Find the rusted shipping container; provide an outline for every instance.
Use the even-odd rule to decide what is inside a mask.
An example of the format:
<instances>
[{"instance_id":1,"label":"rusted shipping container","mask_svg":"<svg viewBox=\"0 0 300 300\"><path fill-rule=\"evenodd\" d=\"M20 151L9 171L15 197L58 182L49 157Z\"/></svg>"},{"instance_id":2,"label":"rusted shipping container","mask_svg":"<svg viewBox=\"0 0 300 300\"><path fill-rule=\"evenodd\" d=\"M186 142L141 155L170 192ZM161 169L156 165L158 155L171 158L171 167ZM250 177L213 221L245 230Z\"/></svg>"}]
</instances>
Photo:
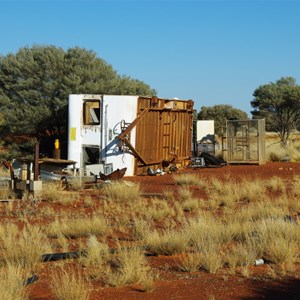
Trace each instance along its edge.
<instances>
[{"instance_id":1,"label":"rusted shipping container","mask_svg":"<svg viewBox=\"0 0 300 300\"><path fill-rule=\"evenodd\" d=\"M127 168L126 177L146 172L149 167L155 170L171 163L177 166L185 166L189 161L191 153L192 135L193 100L163 99L156 97L97 95L69 95L69 126L68 159L76 162L76 167L83 172L91 173L96 175L100 172L106 174L118 169Z\"/></svg>"}]
</instances>

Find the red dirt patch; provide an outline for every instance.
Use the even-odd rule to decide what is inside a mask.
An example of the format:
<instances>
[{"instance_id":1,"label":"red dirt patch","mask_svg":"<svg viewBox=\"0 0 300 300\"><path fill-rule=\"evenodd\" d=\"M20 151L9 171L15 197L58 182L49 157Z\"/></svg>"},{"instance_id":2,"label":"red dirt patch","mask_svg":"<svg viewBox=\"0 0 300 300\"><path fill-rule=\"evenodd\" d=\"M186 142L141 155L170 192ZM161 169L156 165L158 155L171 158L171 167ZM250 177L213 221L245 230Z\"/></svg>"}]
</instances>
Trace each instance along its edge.
<instances>
[{"instance_id":1,"label":"red dirt patch","mask_svg":"<svg viewBox=\"0 0 300 300\"><path fill-rule=\"evenodd\" d=\"M138 286L131 286L120 288L105 287L101 282L93 281L90 299L218 299L299 299L300 287L300 270L297 265L294 272L290 272L286 275L279 276L275 279L271 276L267 265L254 266L249 269L249 278L242 273L242 269L237 271L234 275L229 275L227 271L221 270L215 274L209 274L203 271L199 271L192 273L181 272L176 266L176 259L172 256L163 256L153 257L147 257L149 264L161 274L155 282L155 288L153 292L147 293L141 291ZM296 179L300 174L300 163L268 163L262 166L250 165L226 166L219 168L182 169L179 173L187 173L198 174L202 179L219 178L226 182L229 178L239 181L245 179L251 180L256 179L265 180L277 176L289 182ZM161 176L140 176L124 178L125 181L138 182L144 194L157 195L169 190L173 191L178 189L171 174L166 174ZM39 280L30 286L30 299L39 300L54 299L49 286L49 272L55 263L49 262L42 264L38 272ZM38 216L38 212L49 204L42 202L40 203L21 206L22 211L18 210L17 214L28 212L33 223L42 225L48 219L42 219ZM82 202L79 202L75 205L64 206L51 203L52 209L56 211L65 211L69 214L80 211L84 215L92 214L93 210ZM1 203L2 223L13 221L15 214L7 217L4 212L6 208L4 203ZM193 194L202 195L203 191L198 188L193 188ZM84 191L85 196L90 193L95 197L95 191ZM76 265L76 260L72 260L67 263ZM78 243L74 240L74 251ZM99 199L101 199L101 190L99 190ZM101 208L101 202L97 205Z\"/></svg>"}]
</instances>

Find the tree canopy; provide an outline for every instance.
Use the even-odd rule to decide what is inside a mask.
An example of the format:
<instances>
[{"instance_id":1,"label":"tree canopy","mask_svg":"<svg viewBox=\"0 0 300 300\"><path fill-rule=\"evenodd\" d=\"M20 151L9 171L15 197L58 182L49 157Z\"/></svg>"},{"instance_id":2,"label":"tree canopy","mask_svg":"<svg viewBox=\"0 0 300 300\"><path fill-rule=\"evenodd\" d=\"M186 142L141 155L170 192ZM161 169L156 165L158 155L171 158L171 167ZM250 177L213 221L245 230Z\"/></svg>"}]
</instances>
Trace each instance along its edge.
<instances>
[{"instance_id":1,"label":"tree canopy","mask_svg":"<svg viewBox=\"0 0 300 300\"><path fill-rule=\"evenodd\" d=\"M266 118L266 126L268 130L276 131L278 134L282 143L286 144L291 134L292 130L296 128L299 124L300 112L300 86L296 84L296 80L292 77L282 77L282 78L273 83L273 82L258 87L253 94L254 98L251 102L251 106L255 109L251 112L254 118Z\"/></svg>"},{"instance_id":2,"label":"tree canopy","mask_svg":"<svg viewBox=\"0 0 300 300\"><path fill-rule=\"evenodd\" d=\"M215 126L215 130L216 134L220 135L223 133L223 129L226 125L226 120L235 120L246 119L248 118L247 113L239 109L235 108L230 105L216 105L214 106L209 107L207 106L203 106L198 114L198 119L201 120L214 120Z\"/></svg>"},{"instance_id":3,"label":"tree canopy","mask_svg":"<svg viewBox=\"0 0 300 300\"><path fill-rule=\"evenodd\" d=\"M157 93L150 86L141 81L118 75L114 69L92 51L77 47L71 48L65 51L61 48L53 46L35 46L22 48L15 54L9 54L5 56L0 56L0 110L5 121L0 128L2 135L14 136L19 135L26 135L39 139L44 135L59 134L65 130L67 125L67 103L69 94L122 94L152 96Z\"/></svg>"}]
</instances>

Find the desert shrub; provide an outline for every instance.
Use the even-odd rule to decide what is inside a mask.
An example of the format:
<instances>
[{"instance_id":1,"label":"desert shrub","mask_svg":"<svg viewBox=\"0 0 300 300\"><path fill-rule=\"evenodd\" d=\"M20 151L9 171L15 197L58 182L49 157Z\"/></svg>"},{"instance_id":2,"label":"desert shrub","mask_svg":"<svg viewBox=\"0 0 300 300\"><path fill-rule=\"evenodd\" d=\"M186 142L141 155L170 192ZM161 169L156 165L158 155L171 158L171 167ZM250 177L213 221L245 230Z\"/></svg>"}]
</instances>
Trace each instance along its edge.
<instances>
[{"instance_id":1,"label":"desert shrub","mask_svg":"<svg viewBox=\"0 0 300 300\"><path fill-rule=\"evenodd\" d=\"M71 270L67 271L61 268L52 271L50 284L52 289L53 294L55 295L56 299L63 300L70 300L68 299L77 300L85 300L89 299L90 289L88 282L84 278L78 271Z\"/></svg>"}]
</instances>

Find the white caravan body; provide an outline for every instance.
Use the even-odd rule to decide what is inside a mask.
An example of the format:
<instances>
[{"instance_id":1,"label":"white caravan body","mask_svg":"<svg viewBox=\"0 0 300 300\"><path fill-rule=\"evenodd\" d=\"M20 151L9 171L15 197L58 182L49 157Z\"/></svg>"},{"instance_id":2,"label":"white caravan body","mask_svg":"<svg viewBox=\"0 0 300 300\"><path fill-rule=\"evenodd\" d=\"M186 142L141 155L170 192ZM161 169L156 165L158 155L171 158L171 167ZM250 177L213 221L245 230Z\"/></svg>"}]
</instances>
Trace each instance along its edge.
<instances>
[{"instance_id":1,"label":"white caravan body","mask_svg":"<svg viewBox=\"0 0 300 300\"><path fill-rule=\"evenodd\" d=\"M137 116L138 96L108 95L95 95L73 94L69 96L69 115L68 124L69 128L68 143L68 159L76 162L75 166L82 174L83 172L87 175L99 175L99 171L105 174L109 174L118 169L127 168L125 176L130 176L134 175L134 170L135 158L131 153L124 151L120 142L116 137L126 128L126 124L133 122ZM130 134L130 143L135 147L135 127Z\"/></svg>"}]
</instances>

